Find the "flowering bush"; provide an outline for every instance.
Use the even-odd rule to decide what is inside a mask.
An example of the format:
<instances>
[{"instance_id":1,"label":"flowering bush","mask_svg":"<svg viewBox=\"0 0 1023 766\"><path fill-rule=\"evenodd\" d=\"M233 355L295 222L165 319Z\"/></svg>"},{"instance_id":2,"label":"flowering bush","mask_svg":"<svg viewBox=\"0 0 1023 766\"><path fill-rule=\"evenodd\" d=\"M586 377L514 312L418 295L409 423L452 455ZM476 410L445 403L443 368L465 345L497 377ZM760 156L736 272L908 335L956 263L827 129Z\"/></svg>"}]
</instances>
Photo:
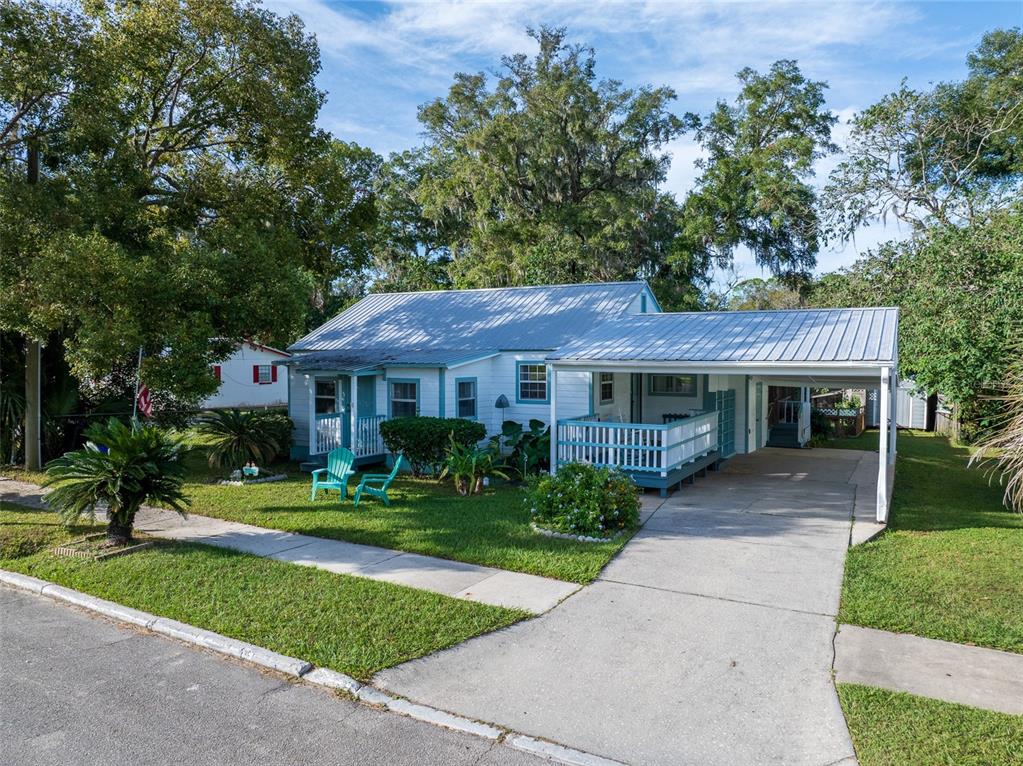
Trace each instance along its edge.
<instances>
[{"instance_id":1,"label":"flowering bush","mask_svg":"<svg viewBox=\"0 0 1023 766\"><path fill-rule=\"evenodd\" d=\"M615 468L600 468L587 464L571 463L561 467L555 476L544 474L528 478L525 501L533 520L538 526L565 533L598 537L606 537L638 525L640 504L635 484L628 475Z\"/></svg>"}]
</instances>

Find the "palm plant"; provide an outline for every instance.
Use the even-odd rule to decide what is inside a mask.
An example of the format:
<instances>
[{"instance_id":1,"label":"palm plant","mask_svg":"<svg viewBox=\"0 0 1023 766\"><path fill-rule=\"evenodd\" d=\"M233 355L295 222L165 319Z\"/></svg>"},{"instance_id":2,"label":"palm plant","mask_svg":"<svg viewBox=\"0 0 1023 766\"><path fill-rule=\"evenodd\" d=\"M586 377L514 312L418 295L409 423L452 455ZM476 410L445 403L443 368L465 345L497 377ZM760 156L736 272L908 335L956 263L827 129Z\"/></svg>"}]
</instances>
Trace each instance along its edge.
<instances>
[{"instance_id":1,"label":"palm plant","mask_svg":"<svg viewBox=\"0 0 1023 766\"><path fill-rule=\"evenodd\" d=\"M282 449L269 421L258 412L243 412L237 409L210 412L199 420L198 430L206 436L209 449L208 459L211 467L238 467L251 460L261 465L270 463Z\"/></svg>"},{"instance_id":2,"label":"palm plant","mask_svg":"<svg viewBox=\"0 0 1023 766\"><path fill-rule=\"evenodd\" d=\"M485 477L496 476L507 479L509 478L498 466L498 454L493 444L483 447L459 443L451 433L447 455L438 480L451 476L454 482L456 490L461 496L478 495L482 493Z\"/></svg>"},{"instance_id":3,"label":"palm plant","mask_svg":"<svg viewBox=\"0 0 1023 766\"><path fill-rule=\"evenodd\" d=\"M992 473L997 471L1005 484L1004 503L1006 507L1023 514L1023 361L1018 361L1010 371L1007 391L1001 399L1003 404L1003 417L981 442L971 458L970 464L987 464Z\"/></svg>"},{"instance_id":4,"label":"palm plant","mask_svg":"<svg viewBox=\"0 0 1023 766\"><path fill-rule=\"evenodd\" d=\"M150 425L131 427L114 418L104 423L95 424L84 432L89 441L83 449L72 451L50 462L46 467L47 485L57 485L47 498L49 505L57 510L63 523L69 525L84 515L94 520L97 507L105 506L108 515L107 540L114 544L124 544L131 540L135 515L144 503L158 503L170 507L183 515L188 502L182 491L184 469L180 459L184 446L181 441L161 428Z\"/></svg>"}]
</instances>

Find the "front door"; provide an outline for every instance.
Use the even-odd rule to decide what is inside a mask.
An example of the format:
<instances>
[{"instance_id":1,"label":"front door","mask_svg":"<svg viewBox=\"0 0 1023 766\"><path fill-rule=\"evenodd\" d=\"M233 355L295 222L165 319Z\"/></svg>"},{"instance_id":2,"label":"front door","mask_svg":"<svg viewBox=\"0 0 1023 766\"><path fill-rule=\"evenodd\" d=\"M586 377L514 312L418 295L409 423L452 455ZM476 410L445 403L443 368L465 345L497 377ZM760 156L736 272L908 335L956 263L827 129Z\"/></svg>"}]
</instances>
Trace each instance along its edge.
<instances>
[{"instance_id":1,"label":"front door","mask_svg":"<svg viewBox=\"0 0 1023 766\"><path fill-rule=\"evenodd\" d=\"M631 392L630 399L630 422L635 423L642 423L642 399L643 377L642 373L632 373L630 376L630 388Z\"/></svg>"}]
</instances>

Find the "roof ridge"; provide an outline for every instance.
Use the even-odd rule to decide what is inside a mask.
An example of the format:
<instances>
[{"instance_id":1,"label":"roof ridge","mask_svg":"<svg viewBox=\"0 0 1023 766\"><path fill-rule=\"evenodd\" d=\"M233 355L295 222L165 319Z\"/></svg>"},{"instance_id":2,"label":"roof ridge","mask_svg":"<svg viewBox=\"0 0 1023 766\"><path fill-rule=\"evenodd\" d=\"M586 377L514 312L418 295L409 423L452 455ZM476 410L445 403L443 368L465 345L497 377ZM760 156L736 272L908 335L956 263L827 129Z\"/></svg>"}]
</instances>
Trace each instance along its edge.
<instances>
[{"instance_id":1,"label":"roof ridge","mask_svg":"<svg viewBox=\"0 0 1023 766\"><path fill-rule=\"evenodd\" d=\"M626 285L649 286L645 280L618 280L620 281L602 282L568 283L537 285L515 285L495 287L465 288L459 288L432 290L418 290L374 293L374 292L367 293L364 298L377 296L422 295L500 291L569 288L577 288Z\"/></svg>"},{"instance_id":2,"label":"roof ridge","mask_svg":"<svg viewBox=\"0 0 1023 766\"><path fill-rule=\"evenodd\" d=\"M848 311L868 311L899 310L899 306L882 306L878 307L864 306L852 306L848 307L810 307L794 309L764 309L688 311L670 312L666 311L635 314L625 314L611 321L618 321L638 317L702 316L713 315L723 315L727 316L759 314L771 314L821 312Z\"/></svg>"}]
</instances>

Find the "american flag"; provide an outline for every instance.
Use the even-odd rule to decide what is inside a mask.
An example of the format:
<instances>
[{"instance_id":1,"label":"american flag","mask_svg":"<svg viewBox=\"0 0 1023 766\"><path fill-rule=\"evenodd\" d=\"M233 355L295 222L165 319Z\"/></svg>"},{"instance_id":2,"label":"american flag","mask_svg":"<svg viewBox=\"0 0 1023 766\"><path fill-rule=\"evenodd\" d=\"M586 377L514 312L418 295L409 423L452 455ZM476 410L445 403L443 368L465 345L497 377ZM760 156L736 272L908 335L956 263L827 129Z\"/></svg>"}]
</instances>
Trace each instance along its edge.
<instances>
[{"instance_id":1,"label":"american flag","mask_svg":"<svg viewBox=\"0 0 1023 766\"><path fill-rule=\"evenodd\" d=\"M152 401L148 387L143 384L138 391L137 402L138 408L144 416L148 418L152 416Z\"/></svg>"}]
</instances>

